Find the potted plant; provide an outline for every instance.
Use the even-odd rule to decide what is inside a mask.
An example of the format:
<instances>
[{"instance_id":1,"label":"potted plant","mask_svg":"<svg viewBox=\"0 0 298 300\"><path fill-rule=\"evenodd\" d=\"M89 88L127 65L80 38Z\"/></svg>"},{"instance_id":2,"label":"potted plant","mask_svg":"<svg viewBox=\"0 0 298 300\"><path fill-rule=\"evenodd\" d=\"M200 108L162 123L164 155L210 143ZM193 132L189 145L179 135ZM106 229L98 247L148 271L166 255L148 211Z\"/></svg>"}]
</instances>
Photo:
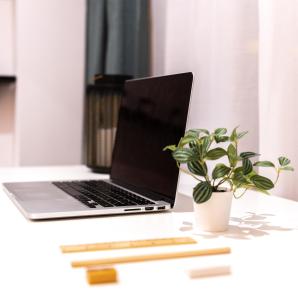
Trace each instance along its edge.
<instances>
[{"instance_id":1,"label":"potted plant","mask_svg":"<svg viewBox=\"0 0 298 300\"><path fill-rule=\"evenodd\" d=\"M188 174L195 178L198 182L193 189L193 195L195 216L198 227L207 231L225 231L228 227L229 217L232 198L240 198L248 190L253 190L267 194L274 187L278 180L281 171L293 171L288 158L282 156L278 158L278 166L267 160L261 161L253 161L260 155L250 151L238 153L238 142L247 132L238 132L236 127L229 136L226 128L217 128L211 133L205 129L191 129L186 132L177 145L168 145L163 150L170 150L174 159L176 160L178 168L183 172ZM268 178L257 173L256 167L266 167L273 168L276 172L276 177L274 182ZM210 161L220 160L221 161L212 167Z\"/></svg>"}]
</instances>

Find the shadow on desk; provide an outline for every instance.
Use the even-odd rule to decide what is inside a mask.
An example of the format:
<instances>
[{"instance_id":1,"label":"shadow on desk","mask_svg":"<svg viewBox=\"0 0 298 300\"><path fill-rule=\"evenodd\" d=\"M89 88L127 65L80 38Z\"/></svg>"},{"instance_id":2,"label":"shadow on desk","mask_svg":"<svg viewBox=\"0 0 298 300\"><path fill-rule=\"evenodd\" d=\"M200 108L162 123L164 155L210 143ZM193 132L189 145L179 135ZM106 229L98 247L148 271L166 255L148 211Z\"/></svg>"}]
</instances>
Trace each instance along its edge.
<instances>
[{"instance_id":1,"label":"shadow on desk","mask_svg":"<svg viewBox=\"0 0 298 300\"><path fill-rule=\"evenodd\" d=\"M236 239L250 239L263 236L269 235L273 231L291 231L296 229L272 225L269 219L270 218L275 216L272 214L258 214L251 212L246 212L244 216L239 218L231 217L230 222L229 229L224 232L215 233L201 232L196 232L192 223L188 222L183 222L183 225L180 229L180 231L194 231L194 234L204 238L210 239L224 236L224 237Z\"/></svg>"}]
</instances>

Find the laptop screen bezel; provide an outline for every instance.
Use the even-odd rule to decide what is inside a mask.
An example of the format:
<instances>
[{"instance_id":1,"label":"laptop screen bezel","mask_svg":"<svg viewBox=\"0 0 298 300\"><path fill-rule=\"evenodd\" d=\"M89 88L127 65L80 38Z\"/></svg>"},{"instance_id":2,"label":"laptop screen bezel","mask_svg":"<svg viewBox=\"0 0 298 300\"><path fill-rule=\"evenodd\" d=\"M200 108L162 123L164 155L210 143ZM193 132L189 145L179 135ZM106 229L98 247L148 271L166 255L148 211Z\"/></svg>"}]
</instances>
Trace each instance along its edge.
<instances>
[{"instance_id":1,"label":"laptop screen bezel","mask_svg":"<svg viewBox=\"0 0 298 300\"><path fill-rule=\"evenodd\" d=\"M122 186L130 190L149 198L157 200L162 200L170 203L173 208L175 200L179 179L179 170L177 167L176 184L175 195L171 196L163 194L148 188L144 189L144 188L127 182L115 174L113 167L115 163L115 156L116 151L113 151L112 158L112 163L111 167L110 180L114 183ZM187 106L187 112L186 119L184 127L184 133L187 126L188 117L190 109L189 110L191 99L191 94L193 82L193 72L187 72L185 73L173 74L169 75L143 78L128 80L125 83L125 91L130 88L130 84L131 82L135 83L139 81L150 80L158 80L160 77L163 81L168 77L183 76L188 80L189 88L188 94L189 94ZM117 128L121 127L121 117L120 115L122 110L123 98L120 105L120 108ZM114 149L120 146L117 144L118 138L118 129L116 135ZM126 94L123 96L126 97Z\"/></svg>"}]
</instances>

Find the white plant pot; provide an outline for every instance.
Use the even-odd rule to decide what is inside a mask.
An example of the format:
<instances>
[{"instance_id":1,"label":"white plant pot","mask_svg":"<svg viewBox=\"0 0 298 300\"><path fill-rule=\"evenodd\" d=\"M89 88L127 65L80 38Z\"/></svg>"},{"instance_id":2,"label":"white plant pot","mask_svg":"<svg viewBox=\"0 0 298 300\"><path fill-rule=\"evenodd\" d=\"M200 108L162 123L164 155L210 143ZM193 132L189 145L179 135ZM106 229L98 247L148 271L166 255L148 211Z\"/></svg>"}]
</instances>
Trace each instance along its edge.
<instances>
[{"instance_id":1,"label":"white plant pot","mask_svg":"<svg viewBox=\"0 0 298 300\"><path fill-rule=\"evenodd\" d=\"M199 230L213 232L218 232L225 231L228 229L232 198L233 198L233 193L230 191L226 191L224 192L213 192L211 198L207 201L203 203L199 204L193 201L196 226Z\"/></svg>"}]
</instances>

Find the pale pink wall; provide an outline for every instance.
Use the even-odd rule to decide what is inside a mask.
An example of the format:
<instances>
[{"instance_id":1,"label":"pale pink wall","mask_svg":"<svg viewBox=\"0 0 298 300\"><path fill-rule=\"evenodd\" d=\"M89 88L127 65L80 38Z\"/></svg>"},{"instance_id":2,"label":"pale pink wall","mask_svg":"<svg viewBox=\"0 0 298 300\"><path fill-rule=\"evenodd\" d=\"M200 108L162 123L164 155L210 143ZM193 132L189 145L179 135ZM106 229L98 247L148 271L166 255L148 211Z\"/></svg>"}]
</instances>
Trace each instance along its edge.
<instances>
[{"instance_id":1,"label":"pale pink wall","mask_svg":"<svg viewBox=\"0 0 298 300\"><path fill-rule=\"evenodd\" d=\"M162 75L165 73L165 57L166 35L166 18L167 0L151 0L151 73L153 76Z\"/></svg>"},{"instance_id":2,"label":"pale pink wall","mask_svg":"<svg viewBox=\"0 0 298 300\"><path fill-rule=\"evenodd\" d=\"M85 0L16 0L17 36L17 77L16 110L16 155L17 163L23 165L80 164L82 157L83 100L84 88L85 38L85 21L86 5Z\"/></svg>"},{"instance_id":3,"label":"pale pink wall","mask_svg":"<svg viewBox=\"0 0 298 300\"><path fill-rule=\"evenodd\" d=\"M14 75L15 73L15 34L14 36L15 30L14 14L15 10L15 0L0 0L0 75Z\"/></svg>"}]
</instances>

